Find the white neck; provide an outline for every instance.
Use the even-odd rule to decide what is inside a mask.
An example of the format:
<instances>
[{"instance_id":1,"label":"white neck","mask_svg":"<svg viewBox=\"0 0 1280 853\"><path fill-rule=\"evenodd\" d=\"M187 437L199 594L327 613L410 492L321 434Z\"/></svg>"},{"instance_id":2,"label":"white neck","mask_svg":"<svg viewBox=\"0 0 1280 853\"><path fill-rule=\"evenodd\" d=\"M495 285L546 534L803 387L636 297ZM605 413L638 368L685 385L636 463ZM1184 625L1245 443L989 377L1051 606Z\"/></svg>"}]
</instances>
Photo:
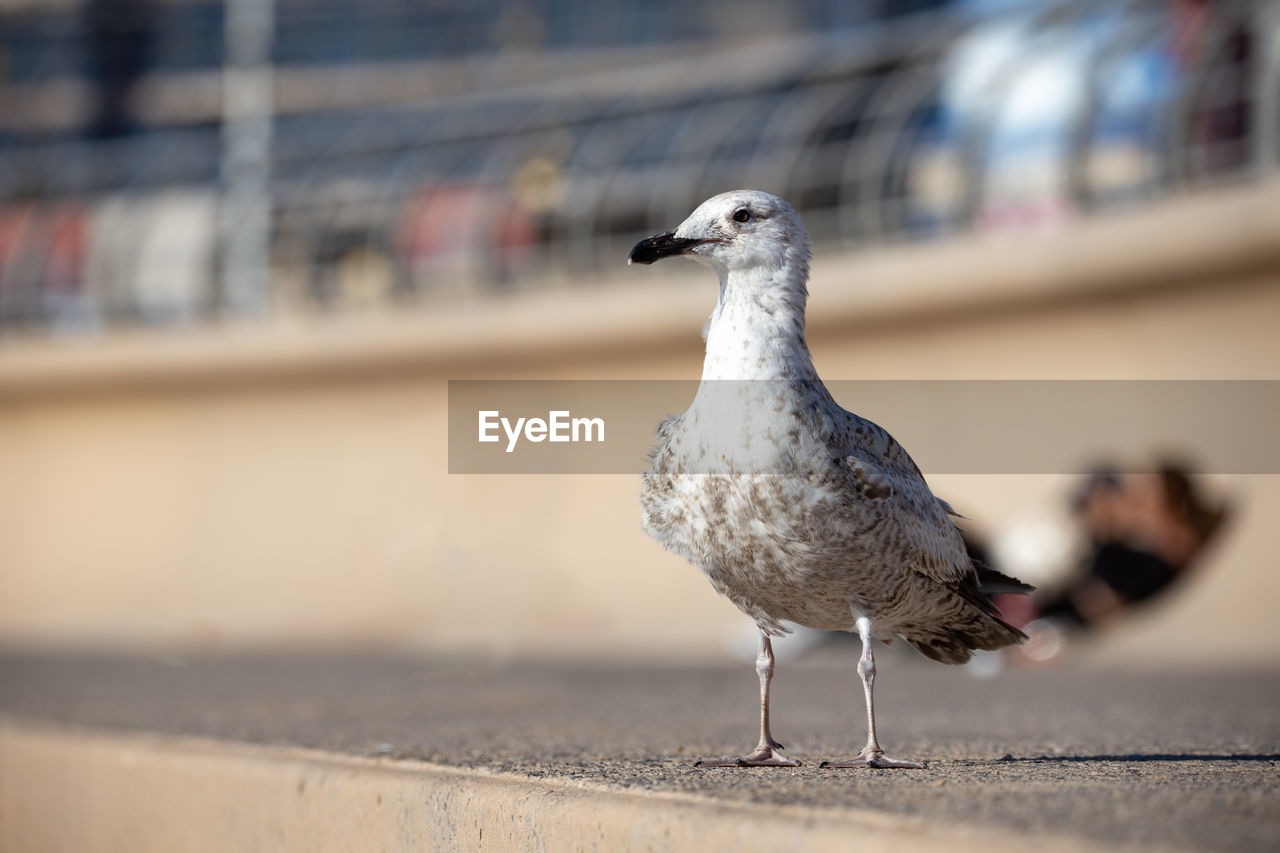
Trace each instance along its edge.
<instances>
[{"instance_id":1,"label":"white neck","mask_svg":"<svg viewBox=\"0 0 1280 853\"><path fill-rule=\"evenodd\" d=\"M739 380L818 379L805 338L806 268L800 267L789 272L783 269L734 271L722 275L719 300L709 322L702 380Z\"/></svg>"}]
</instances>

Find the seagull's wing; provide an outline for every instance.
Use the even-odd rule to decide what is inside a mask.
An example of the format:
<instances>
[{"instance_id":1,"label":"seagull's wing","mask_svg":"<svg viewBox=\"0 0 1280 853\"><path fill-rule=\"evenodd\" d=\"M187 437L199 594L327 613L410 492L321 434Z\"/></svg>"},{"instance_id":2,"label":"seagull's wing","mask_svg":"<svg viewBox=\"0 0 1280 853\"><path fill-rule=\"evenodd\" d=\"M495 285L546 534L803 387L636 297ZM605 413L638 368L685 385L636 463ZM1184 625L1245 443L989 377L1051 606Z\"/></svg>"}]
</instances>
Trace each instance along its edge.
<instances>
[{"instance_id":1,"label":"seagull's wing","mask_svg":"<svg viewBox=\"0 0 1280 853\"><path fill-rule=\"evenodd\" d=\"M903 447L882 427L851 413L844 461L851 473L852 487L874 512L881 513L893 530L892 538L900 540L909 552L908 561L916 570L937 581L953 584L973 575L976 570L958 530L950 516L957 514L946 503L933 495L918 467Z\"/></svg>"},{"instance_id":2,"label":"seagull's wing","mask_svg":"<svg viewBox=\"0 0 1280 853\"><path fill-rule=\"evenodd\" d=\"M849 412L853 424L851 452L845 461L850 468L864 498L881 503L883 512L900 528L917 560L914 567L935 580L952 583L970 579L982 593L1031 593L1034 587L971 558L960 534L962 529L951 518L964 518L948 502L933 495L918 467L906 451L887 431L870 421Z\"/></svg>"}]
</instances>

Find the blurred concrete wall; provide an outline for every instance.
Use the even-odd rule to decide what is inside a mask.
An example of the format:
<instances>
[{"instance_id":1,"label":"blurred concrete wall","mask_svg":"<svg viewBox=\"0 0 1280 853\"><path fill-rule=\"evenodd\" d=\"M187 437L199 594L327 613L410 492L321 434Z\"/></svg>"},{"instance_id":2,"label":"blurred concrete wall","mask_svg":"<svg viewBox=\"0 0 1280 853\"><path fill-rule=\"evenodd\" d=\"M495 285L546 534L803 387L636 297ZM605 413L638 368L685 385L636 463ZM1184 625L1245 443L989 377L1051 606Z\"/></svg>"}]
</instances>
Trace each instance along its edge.
<instances>
[{"instance_id":1,"label":"blurred concrete wall","mask_svg":"<svg viewBox=\"0 0 1280 853\"><path fill-rule=\"evenodd\" d=\"M446 473L446 380L453 378L697 378L701 367L699 329L715 300L714 280L694 264L619 271L625 283L441 308L435 313L299 319L167 335L118 335L90 345L11 341L0 348L0 643L185 650L292 645L366 645L494 652L682 656L723 654L750 626L695 570L648 542L639 530L636 477L462 477ZM1280 186L1271 182L1030 235L817 259L812 285L810 342L820 371L829 378L1280 378ZM1280 517L1280 476L1234 476L1214 480L1238 512L1207 566L1177 596L1111 637L1114 654L1142 660L1280 660L1280 635L1271 629L1280 580L1275 564L1274 518ZM1030 505L1057 503L1068 481L1058 476L951 476L931 482L979 525L991 526Z\"/></svg>"}]
</instances>

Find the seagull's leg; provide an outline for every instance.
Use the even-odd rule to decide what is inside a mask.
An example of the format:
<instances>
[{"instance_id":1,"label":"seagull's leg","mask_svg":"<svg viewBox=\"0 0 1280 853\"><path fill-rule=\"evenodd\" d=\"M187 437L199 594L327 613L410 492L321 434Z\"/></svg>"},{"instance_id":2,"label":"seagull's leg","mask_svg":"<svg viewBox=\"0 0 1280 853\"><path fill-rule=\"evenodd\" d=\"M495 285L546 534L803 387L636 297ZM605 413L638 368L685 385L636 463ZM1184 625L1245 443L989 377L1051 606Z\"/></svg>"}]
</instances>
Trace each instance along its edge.
<instances>
[{"instance_id":1,"label":"seagull's leg","mask_svg":"<svg viewBox=\"0 0 1280 853\"><path fill-rule=\"evenodd\" d=\"M775 661L770 638L762 632L761 634L756 666L761 688L761 733L757 751L776 749L786 748L772 738L770 730L770 689L775 665Z\"/></svg>"},{"instance_id":2,"label":"seagull's leg","mask_svg":"<svg viewBox=\"0 0 1280 853\"><path fill-rule=\"evenodd\" d=\"M820 767L836 768L859 767L865 766L879 768L923 769L924 765L917 762L893 759L886 756L877 741L873 701L873 689L876 670L872 648L872 625L869 617L861 616L856 619L856 623L863 649L858 668L864 688L868 727L868 737L867 744L856 758L845 761L833 762L823 762Z\"/></svg>"},{"instance_id":3,"label":"seagull's leg","mask_svg":"<svg viewBox=\"0 0 1280 853\"><path fill-rule=\"evenodd\" d=\"M799 762L783 758L774 754L774 750L780 750L785 748L773 739L770 731L769 698L771 681L774 669L774 657L769 637L762 632L756 666L761 688L761 731L759 745L749 754L738 758L697 762L694 766L709 767L800 766Z\"/></svg>"}]
</instances>

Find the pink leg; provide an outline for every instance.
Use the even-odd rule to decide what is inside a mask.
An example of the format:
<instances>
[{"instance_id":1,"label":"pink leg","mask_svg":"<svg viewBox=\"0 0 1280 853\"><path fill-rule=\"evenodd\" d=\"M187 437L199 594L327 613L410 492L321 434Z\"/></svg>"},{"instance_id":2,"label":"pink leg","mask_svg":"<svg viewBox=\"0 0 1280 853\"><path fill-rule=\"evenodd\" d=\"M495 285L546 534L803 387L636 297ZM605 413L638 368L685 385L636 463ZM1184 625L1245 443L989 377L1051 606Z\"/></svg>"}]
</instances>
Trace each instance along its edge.
<instances>
[{"instance_id":1,"label":"pink leg","mask_svg":"<svg viewBox=\"0 0 1280 853\"><path fill-rule=\"evenodd\" d=\"M695 767L793 767L800 766L799 762L780 757L774 751L785 748L772 738L770 730L769 699L770 685L774 669L774 657L769 637L762 632L756 666L760 681L761 693L761 732L759 744L750 754L735 758L696 762Z\"/></svg>"},{"instance_id":2,"label":"pink leg","mask_svg":"<svg viewBox=\"0 0 1280 853\"><path fill-rule=\"evenodd\" d=\"M871 620L866 617L858 617L856 622L863 649L858 668L864 688L868 727L868 739L866 745L858 756L852 759L836 762L823 762L819 767L832 768L869 767L882 768L923 769L924 765L918 762L894 759L886 756L877 741L873 701L873 689L876 670L872 648L872 629Z\"/></svg>"}]
</instances>

